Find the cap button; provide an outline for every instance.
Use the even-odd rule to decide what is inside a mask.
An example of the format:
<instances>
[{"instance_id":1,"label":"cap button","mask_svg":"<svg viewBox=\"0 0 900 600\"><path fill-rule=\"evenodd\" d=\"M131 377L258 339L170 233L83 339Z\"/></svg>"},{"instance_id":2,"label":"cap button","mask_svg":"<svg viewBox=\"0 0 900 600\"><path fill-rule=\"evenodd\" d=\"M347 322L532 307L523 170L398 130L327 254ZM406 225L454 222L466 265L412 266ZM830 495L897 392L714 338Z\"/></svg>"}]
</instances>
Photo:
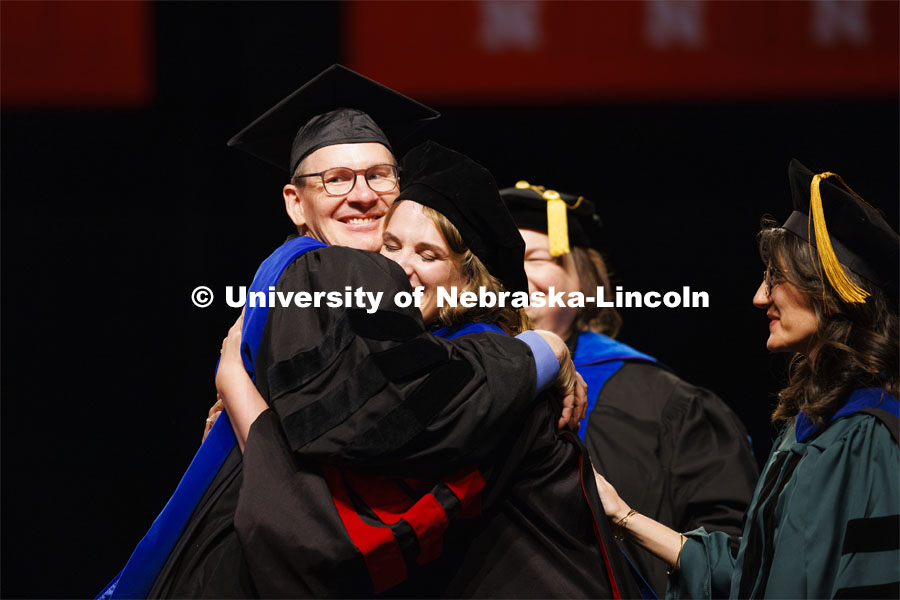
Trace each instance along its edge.
<instances>
[{"instance_id":1,"label":"cap button","mask_svg":"<svg viewBox=\"0 0 900 600\"><path fill-rule=\"evenodd\" d=\"M530 184L527 181L523 180L519 180L515 185L516 189L526 189L530 188Z\"/></svg>"},{"instance_id":2,"label":"cap button","mask_svg":"<svg viewBox=\"0 0 900 600\"><path fill-rule=\"evenodd\" d=\"M556 200L560 198L560 196L558 192L554 190L548 190L543 193L544 200Z\"/></svg>"}]
</instances>

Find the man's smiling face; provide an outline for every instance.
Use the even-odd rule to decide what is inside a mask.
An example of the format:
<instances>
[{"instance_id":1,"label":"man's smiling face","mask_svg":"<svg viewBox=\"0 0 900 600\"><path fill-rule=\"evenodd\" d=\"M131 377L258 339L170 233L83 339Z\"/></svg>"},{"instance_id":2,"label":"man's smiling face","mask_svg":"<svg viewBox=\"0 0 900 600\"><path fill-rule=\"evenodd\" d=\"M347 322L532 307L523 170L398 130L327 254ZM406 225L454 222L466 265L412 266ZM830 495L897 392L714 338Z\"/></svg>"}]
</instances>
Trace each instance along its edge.
<instances>
[{"instance_id":1,"label":"man's smiling face","mask_svg":"<svg viewBox=\"0 0 900 600\"><path fill-rule=\"evenodd\" d=\"M356 183L348 194L337 196L326 193L321 177L307 177L285 186L283 192L287 212L293 222L299 227L304 227L306 234L327 244L378 252L382 244L381 220L400 191L396 188L388 193L378 193L372 190L366 182L363 171L375 165L396 164L392 153L381 143L357 143L353 144L337 144L318 149L302 160L296 174L320 173L338 167L346 167L358 173Z\"/></svg>"}]
</instances>

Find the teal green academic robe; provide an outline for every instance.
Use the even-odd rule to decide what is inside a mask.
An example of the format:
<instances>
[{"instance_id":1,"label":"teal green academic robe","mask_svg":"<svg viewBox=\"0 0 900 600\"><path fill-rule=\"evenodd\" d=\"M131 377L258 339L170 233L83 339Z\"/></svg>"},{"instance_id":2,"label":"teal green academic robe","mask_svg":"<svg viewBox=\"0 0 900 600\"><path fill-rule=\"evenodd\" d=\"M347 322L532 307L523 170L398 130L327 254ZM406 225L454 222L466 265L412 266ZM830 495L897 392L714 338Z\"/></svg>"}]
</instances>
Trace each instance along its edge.
<instances>
[{"instance_id":1,"label":"teal green academic robe","mask_svg":"<svg viewBox=\"0 0 900 600\"><path fill-rule=\"evenodd\" d=\"M681 557L681 569L670 576L667 598L898 598L900 572L900 449L888 426L896 426L897 400L873 388L856 391L821 433L802 414L795 426L786 428L777 441L755 490L741 539L701 528L688 533ZM875 409L881 417L862 411Z\"/></svg>"}]
</instances>

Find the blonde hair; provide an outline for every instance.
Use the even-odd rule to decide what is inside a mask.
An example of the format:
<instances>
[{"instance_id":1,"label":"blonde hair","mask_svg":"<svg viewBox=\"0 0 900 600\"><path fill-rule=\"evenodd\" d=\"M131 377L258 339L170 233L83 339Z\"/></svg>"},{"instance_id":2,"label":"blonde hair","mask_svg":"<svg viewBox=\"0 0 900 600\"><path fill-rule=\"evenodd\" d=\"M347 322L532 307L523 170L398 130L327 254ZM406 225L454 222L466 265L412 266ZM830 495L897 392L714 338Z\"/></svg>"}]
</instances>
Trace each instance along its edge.
<instances>
[{"instance_id":1,"label":"blonde hair","mask_svg":"<svg viewBox=\"0 0 900 600\"><path fill-rule=\"evenodd\" d=\"M423 213L432 220L448 247L453 262L466 282L460 292L471 291L476 292L482 287L488 292L496 294L506 290L502 282L492 275L484 264L467 246L458 230L443 214L428 206L423 206ZM440 308L437 319L443 326L452 327L472 322L483 322L496 324L508 334L515 335L532 328L524 309L517 309L509 306L499 307L486 307L478 305L469 307L447 305ZM396 208L405 199L401 199L394 202L385 217L384 227L387 227Z\"/></svg>"}]
</instances>

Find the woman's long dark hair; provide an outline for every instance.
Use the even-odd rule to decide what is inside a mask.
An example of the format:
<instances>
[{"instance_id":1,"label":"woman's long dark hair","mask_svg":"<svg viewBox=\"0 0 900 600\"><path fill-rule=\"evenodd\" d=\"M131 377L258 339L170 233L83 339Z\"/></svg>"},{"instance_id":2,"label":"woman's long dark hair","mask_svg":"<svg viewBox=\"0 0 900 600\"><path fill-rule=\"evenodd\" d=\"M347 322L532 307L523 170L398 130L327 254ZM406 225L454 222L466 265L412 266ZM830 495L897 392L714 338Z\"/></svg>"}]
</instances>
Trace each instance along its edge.
<instances>
[{"instance_id":1,"label":"woman's long dark hair","mask_svg":"<svg viewBox=\"0 0 900 600\"><path fill-rule=\"evenodd\" d=\"M865 303L853 304L844 302L826 282L824 287L819 275L816 252L811 256L809 244L798 236L780 227L769 217L764 217L758 238L760 255L774 276L790 283L808 299L816 314L818 326L812 356L796 354L791 358L788 385L779 392L778 404L772 416L773 423L793 418L802 410L814 423L821 426L843 405L852 391L865 387L881 387L894 396L898 396L900 352L898 348L898 309L896 300L889 297L878 287L845 268L846 273L858 285L872 294Z\"/></svg>"}]
</instances>

